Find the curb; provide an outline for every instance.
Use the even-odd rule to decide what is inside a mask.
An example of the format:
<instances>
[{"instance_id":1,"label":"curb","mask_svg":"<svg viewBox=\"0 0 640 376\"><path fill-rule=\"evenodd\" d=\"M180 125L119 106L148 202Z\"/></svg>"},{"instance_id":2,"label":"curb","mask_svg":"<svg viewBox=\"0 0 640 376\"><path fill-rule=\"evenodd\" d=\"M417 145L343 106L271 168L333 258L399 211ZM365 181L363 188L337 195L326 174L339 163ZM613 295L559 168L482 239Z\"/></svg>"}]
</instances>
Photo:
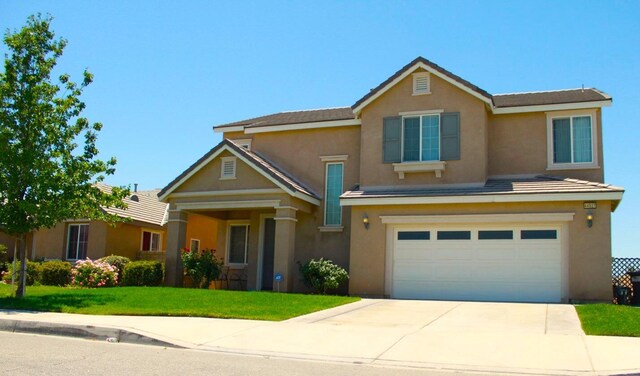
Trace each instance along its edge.
<instances>
[{"instance_id":1,"label":"curb","mask_svg":"<svg viewBox=\"0 0 640 376\"><path fill-rule=\"evenodd\" d=\"M185 347L121 329L88 325L76 325L34 321L4 319L0 321L0 331L4 331L16 333L27 333L71 337L103 341L156 346L176 348L183 348Z\"/></svg>"}]
</instances>

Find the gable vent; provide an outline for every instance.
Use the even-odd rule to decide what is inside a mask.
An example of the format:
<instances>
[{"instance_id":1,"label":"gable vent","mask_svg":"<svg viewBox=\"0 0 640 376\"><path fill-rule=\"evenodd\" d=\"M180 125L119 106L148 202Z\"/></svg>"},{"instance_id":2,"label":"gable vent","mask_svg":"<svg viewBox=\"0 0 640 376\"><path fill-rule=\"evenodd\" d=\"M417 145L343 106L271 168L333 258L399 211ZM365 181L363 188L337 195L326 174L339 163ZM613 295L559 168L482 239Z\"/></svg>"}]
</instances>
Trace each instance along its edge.
<instances>
[{"instance_id":1,"label":"gable vent","mask_svg":"<svg viewBox=\"0 0 640 376\"><path fill-rule=\"evenodd\" d=\"M422 73L417 73L413 75L413 94L426 94L430 93L429 75L426 71Z\"/></svg>"},{"instance_id":2,"label":"gable vent","mask_svg":"<svg viewBox=\"0 0 640 376\"><path fill-rule=\"evenodd\" d=\"M221 179L232 179L236 177L236 158L234 157L224 157L223 159L222 157Z\"/></svg>"}]
</instances>

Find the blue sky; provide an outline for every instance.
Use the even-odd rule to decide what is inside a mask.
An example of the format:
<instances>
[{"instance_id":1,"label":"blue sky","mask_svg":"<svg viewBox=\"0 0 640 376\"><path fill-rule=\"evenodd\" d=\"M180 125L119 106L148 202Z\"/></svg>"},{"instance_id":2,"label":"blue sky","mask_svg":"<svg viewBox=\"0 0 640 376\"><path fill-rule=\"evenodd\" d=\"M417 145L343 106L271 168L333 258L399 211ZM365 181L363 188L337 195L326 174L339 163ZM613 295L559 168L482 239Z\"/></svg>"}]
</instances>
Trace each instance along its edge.
<instances>
[{"instance_id":1,"label":"blue sky","mask_svg":"<svg viewBox=\"0 0 640 376\"><path fill-rule=\"evenodd\" d=\"M640 108L640 1L351 1L102 1L4 1L0 2L0 26L3 30L21 28L29 14L40 12L54 15L53 30L70 41L58 67L79 81L84 67L96 75L94 83L85 91L86 117L105 124L98 141L103 158L117 156L117 174L106 181L117 186L139 183L142 190L164 186L217 143L221 136L212 132L213 125L286 110L349 106L419 54L494 94L500 93L584 87L596 87L614 96L613 106L604 110L605 181L628 189L620 206L613 216L613 255L640 257L640 232L636 228L640 206L640 149L637 145Z\"/></svg>"}]
</instances>

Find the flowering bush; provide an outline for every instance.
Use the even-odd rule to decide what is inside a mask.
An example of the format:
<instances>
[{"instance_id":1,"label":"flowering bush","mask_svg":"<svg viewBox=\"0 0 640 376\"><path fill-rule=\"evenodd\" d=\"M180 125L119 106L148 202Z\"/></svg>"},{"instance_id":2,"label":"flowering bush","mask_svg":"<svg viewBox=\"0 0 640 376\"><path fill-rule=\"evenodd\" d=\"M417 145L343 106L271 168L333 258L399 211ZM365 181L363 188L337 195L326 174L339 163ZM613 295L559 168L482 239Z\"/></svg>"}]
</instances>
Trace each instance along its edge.
<instances>
[{"instance_id":1,"label":"flowering bush","mask_svg":"<svg viewBox=\"0 0 640 376\"><path fill-rule=\"evenodd\" d=\"M328 290L335 290L343 283L349 279L348 274L345 269L335 264L330 260L325 260L323 257L318 260L312 259L304 264L298 263L305 285L314 289L316 293L326 295Z\"/></svg>"},{"instance_id":2,"label":"flowering bush","mask_svg":"<svg viewBox=\"0 0 640 376\"><path fill-rule=\"evenodd\" d=\"M88 258L85 260L77 260L71 272L71 284L75 286L92 288L101 287L110 287L115 285L118 277L117 268L105 262L97 261L93 261Z\"/></svg>"},{"instance_id":3,"label":"flowering bush","mask_svg":"<svg viewBox=\"0 0 640 376\"><path fill-rule=\"evenodd\" d=\"M185 274L191 277L196 288L208 288L211 282L217 279L221 272L223 262L215 256L216 250L204 249L198 252L193 252L187 248L181 249L181 256Z\"/></svg>"}]
</instances>

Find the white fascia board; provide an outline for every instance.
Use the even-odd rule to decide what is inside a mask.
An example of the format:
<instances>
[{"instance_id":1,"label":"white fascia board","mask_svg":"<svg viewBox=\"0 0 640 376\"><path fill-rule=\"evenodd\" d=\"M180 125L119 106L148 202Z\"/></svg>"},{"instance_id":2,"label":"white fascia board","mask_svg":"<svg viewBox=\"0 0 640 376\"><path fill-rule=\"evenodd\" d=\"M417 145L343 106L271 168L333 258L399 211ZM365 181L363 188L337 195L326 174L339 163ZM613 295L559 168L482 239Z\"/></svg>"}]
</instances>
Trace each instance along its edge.
<instances>
[{"instance_id":1,"label":"white fascia board","mask_svg":"<svg viewBox=\"0 0 640 376\"><path fill-rule=\"evenodd\" d=\"M380 219L383 224L425 224L436 223L440 224L449 223L514 223L565 222L573 220L575 213L570 212L568 213L529 213L507 214L480 214L458 215L422 215L388 216L380 216Z\"/></svg>"},{"instance_id":2,"label":"white fascia board","mask_svg":"<svg viewBox=\"0 0 640 376\"><path fill-rule=\"evenodd\" d=\"M348 120L329 121L301 123L267 126L251 127L244 129L245 134L250 134L271 132L286 131L299 130L324 128L361 125L361 119L346 119Z\"/></svg>"},{"instance_id":3,"label":"white fascia board","mask_svg":"<svg viewBox=\"0 0 640 376\"><path fill-rule=\"evenodd\" d=\"M594 108L610 107L612 102L610 99L608 100L573 103L556 104L546 105L526 106L510 107L492 108L493 114L504 114L523 113L536 112L551 111L570 110Z\"/></svg>"},{"instance_id":4,"label":"white fascia board","mask_svg":"<svg viewBox=\"0 0 640 376\"><path fill-rule=\"evenodd\" d=\"M241 209L264 208L275 208L279 206L281 200L248 200L244 201L217 201L178 203L176 205L176 210L203 210L226 209Z\"/></svg>"},{"instance_id":5,"label":"white fascia board","mask_svg":"<svg viewBox=\"0 0 640 376\"><path fill-rule=\"evenodd\" d=\"M417 68L421 68L438 77L444 80L475 97L492 106L493 105L492 100L451 78L430 67L422 62L418 62L412 67L408 69L402 74L381 89L375 94L352 110L357 116L362 110L362 109L382 95L391 88L414 72Z\"/></svg>"},{"instance_id":6,"label":"white fascia board","mask_svg":"<svg viewBox=\"0 0 640 376\"><path fill-rule=\"evenodd\" d=\"M228 127L214 127L213 129L215 133L232 132L240 132L244 130L245 129L244 126L230 126Z\"/></svg>"},{"instance_id":7,"label":"white fascia board","mask_svg":"<svg viewBox=\"0 0 640 376\"><path fill-rule=\"evenodd\" d=\"M623 192L591 192L589 193L564 193L542 194L516 194L494 195L441 196L435 197L391 197L369 198L341 198L340 201L341 206L369 206L392 205L436 204L484 203L532 202L546 202L596 200L621 200Z\"/></svg>"}]
</instances>

